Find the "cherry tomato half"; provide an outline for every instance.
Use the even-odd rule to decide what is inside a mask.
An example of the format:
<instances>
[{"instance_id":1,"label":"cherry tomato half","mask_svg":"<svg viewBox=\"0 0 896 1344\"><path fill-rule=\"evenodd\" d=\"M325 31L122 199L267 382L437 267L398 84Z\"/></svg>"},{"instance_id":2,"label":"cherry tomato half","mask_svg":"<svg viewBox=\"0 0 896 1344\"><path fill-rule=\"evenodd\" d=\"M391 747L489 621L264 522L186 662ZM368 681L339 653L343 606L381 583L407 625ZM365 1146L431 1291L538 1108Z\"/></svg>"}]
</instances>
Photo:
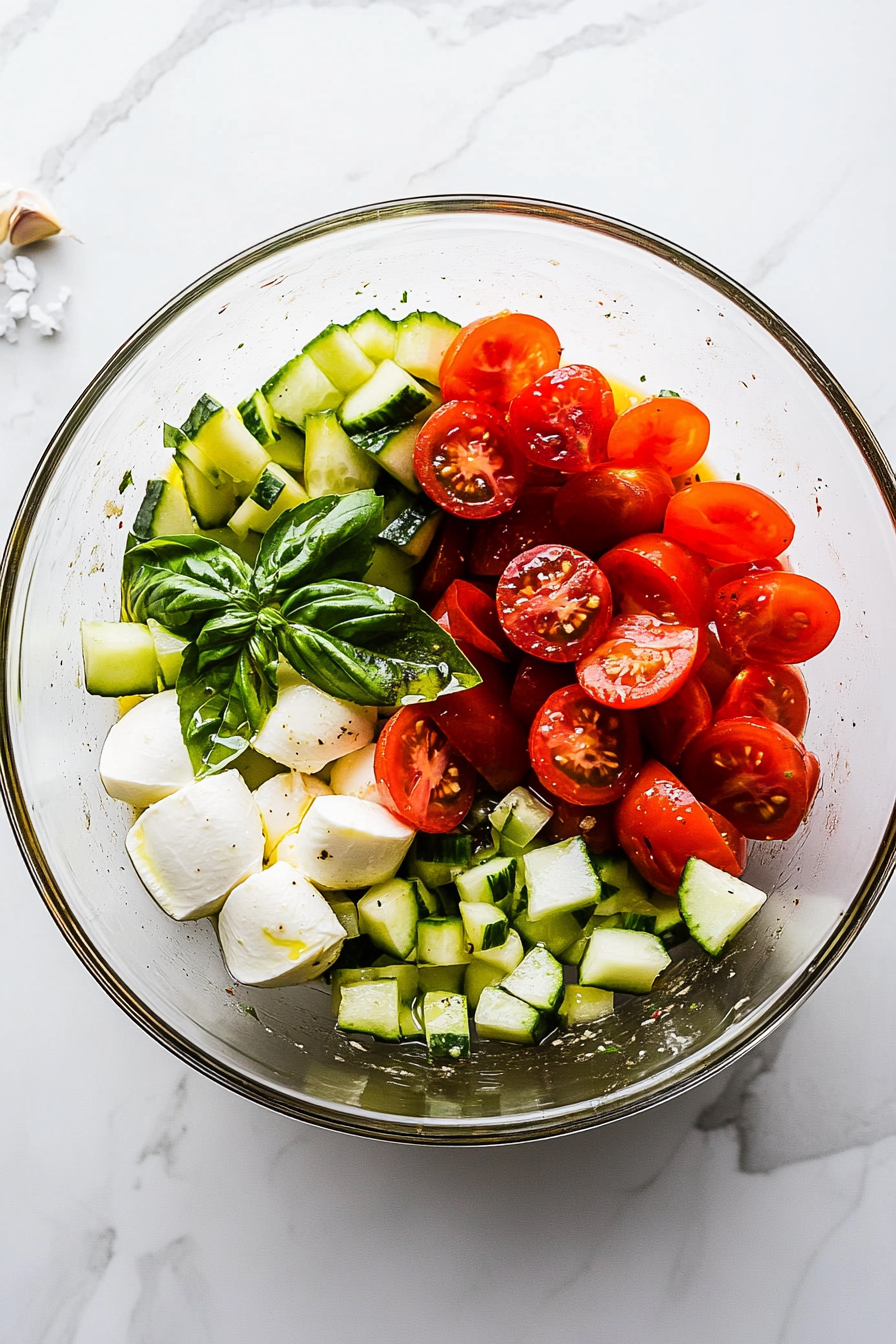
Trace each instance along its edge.
<instances>
[{"instance_id":1,"label":"cherry tomato half","mask_svg":"<svg viewBox=\"0 0 896 1344\"><path fill-rule=\"evenodd\" d=\"M553 692L566 685L574 684L574 667L569 663L560 663L524 656L520 662L513 685L510 698L510 707L518 719L526 726L530 725L543 704Z\"/></svg>"},{"instance_id":2,"label":"cherry tomato half","mask_svg":"<svg viewBox=\"0 0 896 1344\"><path fill-rule=\"evenodd\" d=\"M561 352L559 337L547 323L535 316L505 311L496 315L479 319L460 330L444 354L439 375L442 394L446 401L456 399L475 399L506 410L515 395L545 373L558 366Z\"/></svg>"},{"instance_id":3,"label":"cherry tomato half","mask_svg":"<svg viewBox=\"0 0 896 1344\"><path fill-rule=\"evenodd\" d=\"M652 748L657 758L666 765L676 766L689 742L711 724L713 716L711 700L701 680L693 674L672 696L658 704L639 711L639 723L642 733Z\"/></svg>"},{"instance_id":4,"label":"cherry tomato half","mask_svg":"<svg viewBox=\"0 0 896 1344\"><path fill-rule=\"evenodd\" d=\"M748 665L735 676L719 703L716 712L716 719L736 717L763 717L781 725L796 737L801 738L808 720L809 704L805 678L796 666L755 663Z\"/></svg>"},{"instance_id":5,"label":"cherry tomato half","mask_svg":"<svg viewBox=\"0 0 896 1344\"><path fill-rule=\"evenodd\" d=\"M483 678L481 684L471 689L441 696L425 708L458 750L494 789L505 792L519 784L529 768L525 729L509 708L507 686L497 663L472 646L462 642L458 645Z\"/></svg>"},{"instance_id":6,"label":"cherry tomato half","mask_svg":"<svg viewBox=\"0 0 896 1344\"><path fill-rule=\"evenodd\" d=\"M681 765L682 777L697 797L726 817L749 839L788 839L795 833L807 810L809 780L805 752L796 738L780 725L758 717L720 719L690 743L684 754Z\"/></svg>"},{"instance_id":7,"label":"cherry tomato half","mask_svg":"<svg viewBox=\"0 0 896 1344\"><path fill-rule=\"evenodd\" d=\"M679 491L669 503L663 527L664 534L717 562L728 563L763 560L777 557L789 546L794 536L795 526L791 516L772 497L749 485L733 482L708 481L695 483Z\"/></svg>"},{"instance_id":8,"label":"cherry tomato half","mask_svg":"<svg viewBox=\"0 0 896 1344\"><path fill-rule=\"evenodd\" d=\"M525 489L509 512L483 523L476 529L470 559L470 569L473 574L499 577L506 567L520 552L536 546L561 540L560 529L553 519L552 506L557 490L551 487L538 487Z\"/></svg>"},{"instance_id":9,"label":"cherry tomato half","mask_svg":"<svg viewBox=\"0 0 896 1344\"><path fill-rule=\"evenodd\" d=\"M428 608L441 597L448 586L466 573L471 544L469 523L446 514L441 521L435 543L429 554L429 560L422 578L415 591L415 600L422 606Z\"/></svg>"},{"instance_id":10,"label":"cherry tomato half","mask_svg":"<svg viewBox=\"0 0 896 1344\"><path fill-rule=\"evenodd\" d=\"M671 478L660 469L619 467L605 464L586 475L578 475L567 481L554 499L553 510L561 540L596 558L628 537L661 531L667 506L676 490Z\"/></svg>"},{"instance_id":11,"label":"cherry tomato half","mask_svg":"<svg viewBox=\"0 0 896 1344\"><path fill-rule=\"evenodd\" d=\"M712 817L678 778L657 761L646 762L616 810L616 828L620 844L639 873L654 887L665 894L673 895L677 892L684 866L691 857L696 857L734 876L739 876L745 865L738 859L737 842L731 827L728 839L721 834ZM746 853L740 836L740 853Z\"/></svg>"},{"instance_id":12,"label":"cherry tomato half","mask_svg":"<svg viewBox=\"0 0 896 1344\"><path fill-rule=\"evenodd\" d=\"M641 760L640 738L634 716L596 703L577 686L571 685L554 692L543 705L532 725L529 738L529 750L533 768L544 787L567 802L586 805L603 805L620 798L633 778Z\"/></svg>"},{"instance_id":13,"label":"cherry tomato half","mask_svg":"<svg viewBox=\"0 0 896 1344\"><path fill-rule=\"evenodd\" d=\"M715 602L716 622L721 643L728 654L737 661L752 661L776 663L799 663L815 656L827 648L840 625L840 610L832 594L820 584L806 577L784 571L752 575L718 589Z\"/></svg>"},{"instance_id":14,"label":"cherry tomato half","mask_svg":"<svg viewBox=\"0 0 896 1344\"><path fill-rule=\"evenodd\" d=\"M624 412L614 424L608 437L607 450L608 459L618 465L660 467L671 476L680 475L696 465L705 452L709 440L710 426L707 416L691 403L678 397L659 396L644 401Z\"/></svg>"},{"instance_id":15,"label":"cherry tomato half","mask_svg":"<svg viewBox=\"0 0 896 1344\"><path fill-rule=\"evenodd\" d=\"M504 662L508 661L505 636L498 620L494 599L475 585L463 579L458 579L451 584L431 612L432 617L446 629L455 640L462 640L492 657Z\"/></svg>"},{"instance_id":16,"label":"cherry tomato half","mask_svg":"<svg viewBox=\"0 0 896 1344\"><path fill-rule=\"evenodd\" d=\"M511 435L518 449L532 462L568 473L588 472L606 459L607 435L617 416L611 386L600 372L590 366L573 364L550 370L516 395L509 408L509 423Z\"/></svg>"},{"instance_id":17,"label":"cherry tomato half","mask_svg":"<svg viewBox=\"0 0 896 1344\"><path fill-rule=\"evenodd\" d=\"M699 678L707 691L714 707L718 705L739 668L725 652L712 629L706 631L707 641L707 655L699 669Z\"/></svg>"},{"instance_id":18,"label":"cherry tomato half","mask_svg":"<svg viewBox=\"0 0 896 1344\"><path fill-rule=\"evenodd\" d=\"M720 587L732 584L744 577L775 571L781 571L785 568L777 558L764 561L752 561L721 565L712 569L709 578L710 586L714 596Z\"/></svg>"},{"instance_id":19,"label":"cherry tomato half","mask_svg":"<svg viewBox=\"0 0 896 1344\"><path fill-rule=\"evenodd\" d=\"M705 640L700 628L665 622L647 614L632 616L618 616L611 621L605 637L595 650L580 661L577 668L578 682L592 698L603 704L621 709L639 709L667 700L683 685L694 669Z\"/></svg>"},{"instance_id":20,"label":"cherry tomato half","mask_svg":"<svg viewBox=\"0 0 896 1344\"><path fill-rule=\"evenodd\" d=\"M465 817L473 802L476 784L476 773L428 714L426 706L404 706L388 720L378 739L374 761L374 770L381 799L388 810L416 829L431 833L444 833L453 830Z\"/></svg>"},{"instance_id":21,"label":"cherry tomato half","mask_svg":"<svg viewBox=\"0 0 896 1344\"><path fill-rule=\"evenodd\" d=\"M679 543L657 534L642 534L620 543L600 558L599 563L609 579L615 601L624 615L647 611L662 619L689 625L703 625L713 616L708 562L704 558Z\"/></svg>"},{"instance_id":22,"label":"cherry tomato half","mask_svg":"<svg viewBox=\"0 0 896 1344\"><path fill-rule=\"evenodd\" d=\"M594 561L574 549L558 545L547 545L526 550L508 565L499 581L496 600L499 619L510 640L525 652L550 661L571 663L598 645L607 628L612 610L612 596L606 578Z\"/></svg>"},{"instance_id":23,"label":"cherry tomato half","mask_svg":"<svg viewBox=\"0 0 896 1344\"><path fill-rule=\"evenodd\" d=\"M450 514L471 519L491 518L512 508L523 487L526 469L524 460L512 446L502 417L489 406L471 401L446 401L424 424L417 435L414 451L414 469L426 495Z\"/></svg>"}]
</instances>

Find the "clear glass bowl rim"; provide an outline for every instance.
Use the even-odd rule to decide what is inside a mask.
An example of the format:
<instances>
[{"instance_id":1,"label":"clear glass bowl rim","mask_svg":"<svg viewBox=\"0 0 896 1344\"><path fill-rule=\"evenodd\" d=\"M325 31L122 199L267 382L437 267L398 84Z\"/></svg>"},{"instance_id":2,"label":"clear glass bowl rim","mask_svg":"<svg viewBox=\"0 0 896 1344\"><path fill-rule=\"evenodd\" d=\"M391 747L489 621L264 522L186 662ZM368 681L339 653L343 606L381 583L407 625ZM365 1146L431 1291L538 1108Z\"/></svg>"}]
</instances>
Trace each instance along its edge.
<instances>
[{"instance_id":1,"label":"clear glass bowl rim","mask_svg":"<svg viewBox=\"0 0 896 1344\"><path fill-rule=\"evenodd\" d=\"M0 689L0 787L15 837L37 889L66 939L100 985L135 1022L184 1062L237 1093L290 1117L367 1137L423 1143L488 1144L550 1137L615 1121L673 1098L729 1066L775 1030L817 987L838 962L868 920L896 865L896 802L876 856L843 917L814 958L773 1001L682 1061L646 1095L621 1099L618 1106L597 1111L586 1104L514 1118L514 1123L462 1122L447 1130L393 1123L388 1116L327 1107L287 1095L243 1075L214 1058L177 1032L133 993L94 947L52 872L35 833L14 758L10 708L5 681ZM100 369L61 423L37 466L17 512L0 565L0 655L6 668L10 648L12 615L19 568L43 494L81 424L136 353L189 305L241 270L296 244L365 224L430 215L487 214L542 219L601 234L644 250L701 280L742 309L782 345L827 398L870 469L896 529L896 475L863 415L821 359L783 319L742 285L700 257L638 226L586 209L525 197L451 194L397 199L326 215L270 237L231 257L187 286L137 329Z\"/></svg>"}]
</instances>

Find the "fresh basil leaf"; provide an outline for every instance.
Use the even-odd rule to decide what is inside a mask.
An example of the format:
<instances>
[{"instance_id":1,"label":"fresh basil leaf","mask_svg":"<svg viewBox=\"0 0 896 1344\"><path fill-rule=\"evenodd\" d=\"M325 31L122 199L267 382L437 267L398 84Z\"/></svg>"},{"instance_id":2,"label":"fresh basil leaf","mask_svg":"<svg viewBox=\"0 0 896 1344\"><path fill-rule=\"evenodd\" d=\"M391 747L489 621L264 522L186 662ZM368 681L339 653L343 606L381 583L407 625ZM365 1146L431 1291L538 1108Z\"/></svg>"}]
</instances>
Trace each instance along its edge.
<instances>
[{"instance_id":1,"label":"fresh basil leaf","mask_svg":"<svg viewBox=\"0 0 896 1344\"><path fill-rule=\"evenodd\" d=\"M158 538L133 546L126 551L123 563L122 582L123 609L131 620L143 622L151 617L168 629L192 639L198 635L206 621L219 616L235 605L251 608L251 570L233 551L209 539L198 537Z\"/></svg>"},{"instance_id":2,"label":"fresh basil leaf","mask_svg":"<svg viewBox=\"0 0 896 1344\"><path fill-rule=\"evenodd\" d=\"M284 512L266 533L262 541L254 572L254 588L261 602L279 602L300 585L325 578L361 578L372 561L374 542L383 525L383 501L373 490L361 490L345 496L323 496Z\"/></svg>"},{"instance_id":3,"label":"fresh basil leaf","mask_svg":"<svg viewBox=\"0 0 896 1344\"><path fill-rule=\"evenodd\" d=\"M246 748L276 702L278 651L269 631L261 624L237 655L218 661L200 671L198 650L193 643L187 647L177 682L177 692L182 733L197 777L202 777L230 767Z\"/></svg>"},{"instance_id":4,"label":"fresh basil leaf","mask_svg":"<svg viewBox=\"0 0 896 1344\"><path fill-rule=\"evenodd\" d=\"M198 669L203 671L214 662L236 656L246 644L255 631L258 623L258 612L244 611L234 607L226 609L221 616L213 618L205 623L195 642L198 653Z\"/></svg>"}]
</instances>

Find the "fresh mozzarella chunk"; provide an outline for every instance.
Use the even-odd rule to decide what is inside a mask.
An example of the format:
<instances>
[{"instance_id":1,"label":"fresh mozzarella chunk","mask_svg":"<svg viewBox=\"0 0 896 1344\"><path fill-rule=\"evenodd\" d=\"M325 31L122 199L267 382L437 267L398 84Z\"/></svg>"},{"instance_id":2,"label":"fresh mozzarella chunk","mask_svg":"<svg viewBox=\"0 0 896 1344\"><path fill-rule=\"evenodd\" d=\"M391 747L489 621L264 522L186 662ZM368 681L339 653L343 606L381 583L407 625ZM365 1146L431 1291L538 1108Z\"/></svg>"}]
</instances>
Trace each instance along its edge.
<instances>
[{"instance_id":1,"label":"fresh mozzarella chunk","mask_svg":"<svg viewBox=\"0 0 896 1344\"><path fill-rule=\"evenodd\" d=\"M341 758L333 764L330 779L332 793L353 796L364 800L379 801L379 794L374 772L375 743L371 743Z\"/></svg>"},{"instance_id":2,"label":"fresh mozzarella chunk","mask_svg":"<svg viewBox=\"0 0 896 1344\"><path fill-rule=\"evenodd\" d=\"M332 791L326 784L312 776L291 771L273 776L253 792L259 808L265 837L265 859L267 860L281 839L289 832L297 828L314 797L328 794Z\"/></svg>"},{"instance_id":3,"label":"fresh mozzarella chunk","mask_svg":"<svg viewBox=\"0 0 896 1344\"><path fill-rule=\"evenodd\" d=\"M99 767L102 783L110 796L140 808L148 807L192 782L194 773L182 735L176 691L170 690L152 696L138 703L111 728L103 746Z\"/></svg>"},{"instance_id":4,"label":"fresh mozzarella chunk","mask_svg":"<svg viewBox=\"0 0 896 1344\"><path fill-rule=\"evenodd\" d=\"M351 704L334 698L306 683L285 686L280 692L276 704L252 743L256 751L296 770L306 773L315 773L330 762L370 742L373 737L376 721L376 709Z\"/></svg>"},{"instance_id":5,"label":"fresh mozzarella chunk","mask_svg":"<svg viewBox=\"0 0 896 1344\"><path fill-rule=\"evenodd\" d=\"M277 847L276 858L292 864L318 886L326 890L353 889L384 881L395 875L416 833L378 803L336 794L315 799L306 813L298 831L286 836Z\"/></svg>"},{"instance_id":6,"label":"fresh mozzarella chunk","mask_svg":"<svg viewBox=\"0 0 896 1344\"><path fill-rule=\"evenodd\" d=\"M346 933L323 896L290 864L279 862L238 884L228 896L220 913L218 930L225 961L232 976L242 983L259 986L274 986L294 984L315 978L329 968L337 958Z\"/></svg>"},{"instance_id":7,"label":"fresh mozzarella chunk","mask_svg":"<svg viewBox=\"0 0 896 1344\"><path fill-rule=\"evenodd\" d=\"M176 920L201 918L218 910L233 887L262 868L264 841L260 815L254 798L237 770L231 770L196 781L147 808L128 833L125 845L140 879L163 909Z\"/></svg>"}]
</instances>

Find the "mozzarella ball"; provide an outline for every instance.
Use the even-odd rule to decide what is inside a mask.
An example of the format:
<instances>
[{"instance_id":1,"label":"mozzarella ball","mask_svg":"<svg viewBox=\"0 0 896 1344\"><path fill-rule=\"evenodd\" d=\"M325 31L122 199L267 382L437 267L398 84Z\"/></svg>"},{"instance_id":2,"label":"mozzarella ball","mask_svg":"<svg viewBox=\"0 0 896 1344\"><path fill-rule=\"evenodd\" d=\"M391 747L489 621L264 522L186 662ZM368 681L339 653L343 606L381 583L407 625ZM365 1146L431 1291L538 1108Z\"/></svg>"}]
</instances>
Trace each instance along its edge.
<instances>
[{"instance_id":1,"label":"mozzarella ball","mask_svg":"<svg viewBox=\"0 0 896 1344\"><path fill-rule=\"evenodd\" d=\"M337 794L314 799L297 831L286 836L277 847L276 858L292 864L323 890L355 889L383 881L395 875L416 833L378 803Z\"/></svg>"},{"instance_id":2,"label":"mozzarella ball","mask_svg":"<svg viewBox=\"0 0 896 1344\"><path fill-rule=\"evenodd\" d=\"M140 808L148 807L193 781L194 772L182 735L176 691L170 690L152 696L138 703L111 728L102 749L99 767L102 782L109 796Z\"/></svg>"},{"instance_id":3,"label":"mozzarella ball","mask_svg":"<svg viewBox=\"0 0 896 1344\"><path fill-rule=\"evenodd\" d=\"M238 884L226 899L219 917L218 930L225 962L233 977L244 984L267 987L295 984L318 977L337 959L346 933L325 899L294 867L285 863L276 864Z\"/></svg>"},{"instance_id":4,"label":"mozzarella ball","mask_svg":"<svg viewBox=\"0 0 896 1344\"><path fill-rule=\"evenodd\" d=\"M283 836L297 828L314 798L332 792L326 784L312 776L291 771L273 776L255 790L254 796L260 811L265 838L265 859L267 860Z\"/></svg>"},{"instance_id":5,"label":"mozzarella ball","mask_svg":"<svg viewBox=\"0 0 896 1344\"><path fill-rule=\"evenodd\" d=\"M371 743L339 759L333 764L330 776L330 786L333 793L352 796L365 800L379 802L379 795L374 770L376 743Z\"/></svg>"},{"instance_id":6,"label":"mozzarella ball","mask_svg":"<svg viewBox=\"0 0 896 1344\"><path fill-rule=\"evenodd\" d=\"M373 738L376 721L376 708L353 705L335 698L306 683L286 685L280 692L276 703L252 743L256 751L297 771L313 774L332 761L370 742Z\"/></svg>"}]
</instances>

